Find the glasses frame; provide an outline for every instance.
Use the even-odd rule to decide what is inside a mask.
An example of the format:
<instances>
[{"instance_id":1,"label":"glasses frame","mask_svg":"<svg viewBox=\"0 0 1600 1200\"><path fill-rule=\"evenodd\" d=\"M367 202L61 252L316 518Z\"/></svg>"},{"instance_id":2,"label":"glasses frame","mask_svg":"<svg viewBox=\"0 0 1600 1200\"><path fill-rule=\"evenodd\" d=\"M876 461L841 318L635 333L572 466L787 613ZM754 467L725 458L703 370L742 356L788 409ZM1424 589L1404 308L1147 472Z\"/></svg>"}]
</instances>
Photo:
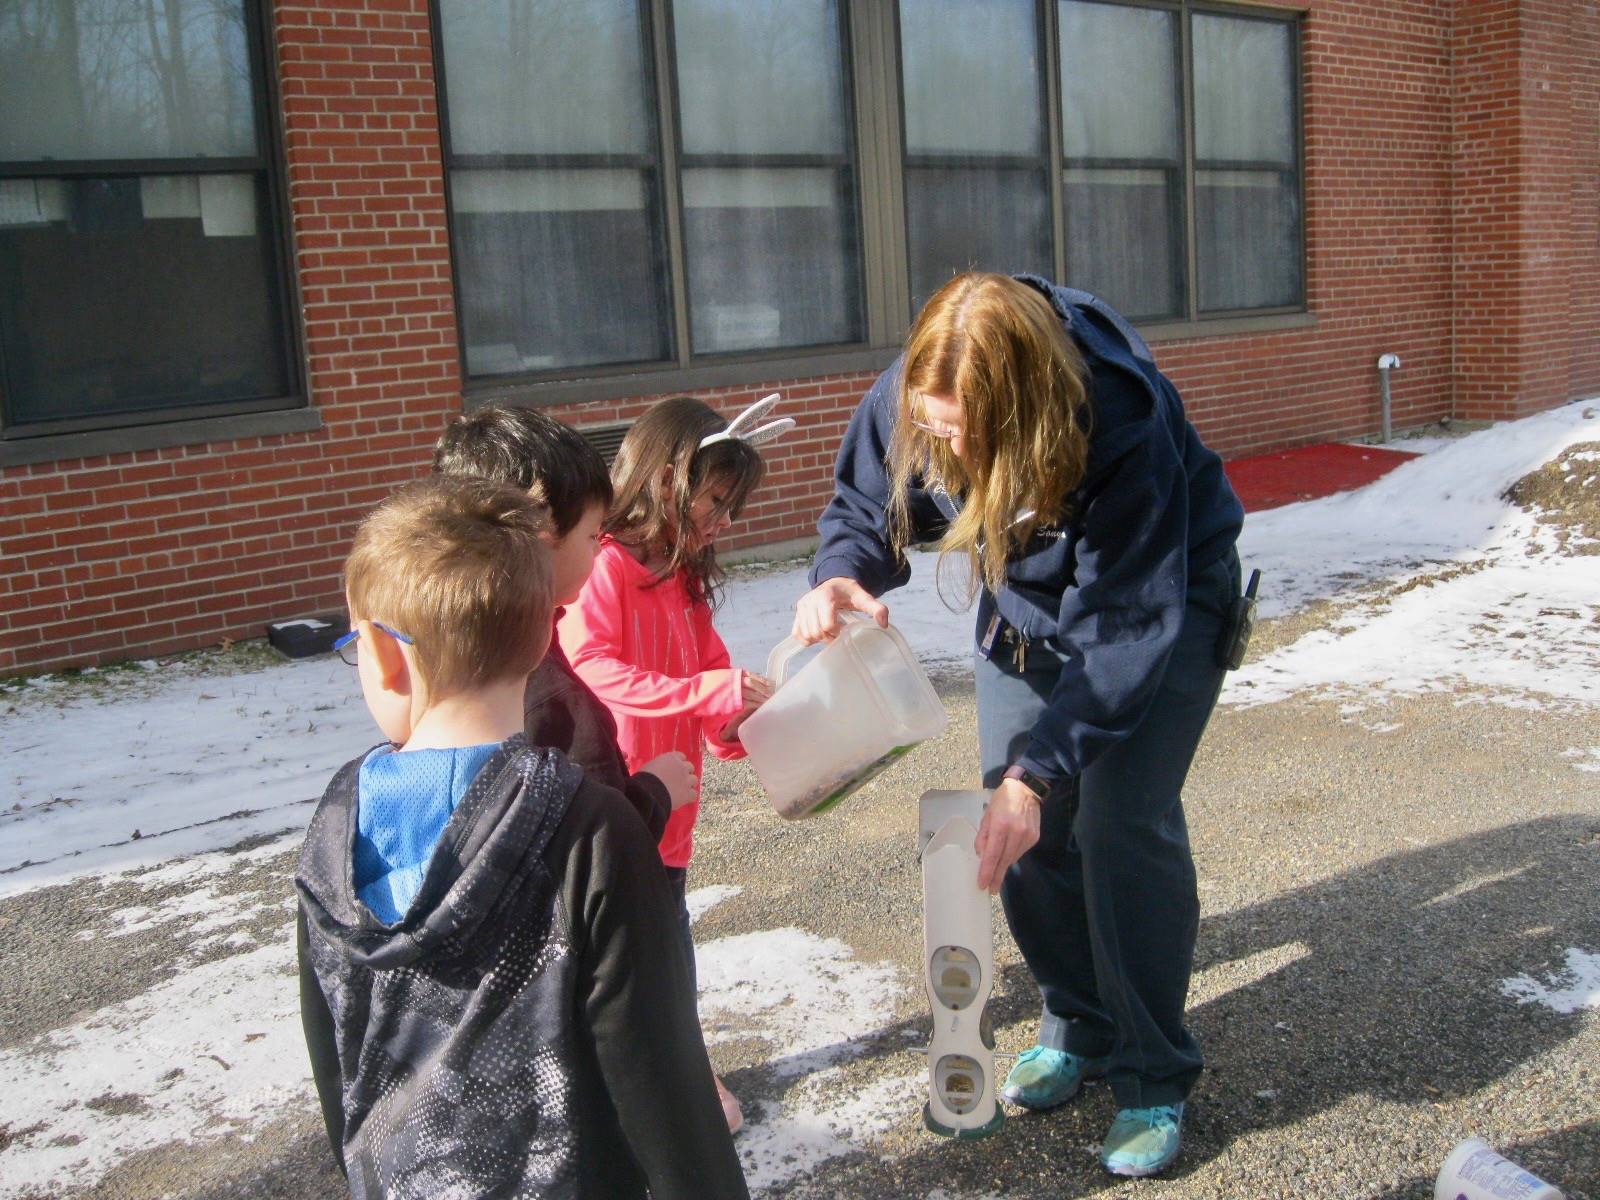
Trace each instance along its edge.
<instances>
[{"instance_id":1,"label":"glasses frame","mask_svg":"<svg viewBox=\"0 0 1600 1200\"><path fill-rule=\"evenodd\" d=\"M946 426L935 426L917 415L921 408L920 398L912 401L909 423L915 428L939 440L948 442L965 436L965 429Z\"/></svg>"},{"instance_id":2,"label":"glasses frame","mask_svg":"<svg viewBox=\"0 0 1600 1200\"><path fill-rule=\"evenodd\" d=\"M346 649L358 643L360 630L357 626L339 637L330 648L346 665L355 666L359 664L358 650L352 652L352 656L346 656ZM404 644L415 645L413 638L378 621L370 621L372 625Z\"/></svg>"}]
</instances>

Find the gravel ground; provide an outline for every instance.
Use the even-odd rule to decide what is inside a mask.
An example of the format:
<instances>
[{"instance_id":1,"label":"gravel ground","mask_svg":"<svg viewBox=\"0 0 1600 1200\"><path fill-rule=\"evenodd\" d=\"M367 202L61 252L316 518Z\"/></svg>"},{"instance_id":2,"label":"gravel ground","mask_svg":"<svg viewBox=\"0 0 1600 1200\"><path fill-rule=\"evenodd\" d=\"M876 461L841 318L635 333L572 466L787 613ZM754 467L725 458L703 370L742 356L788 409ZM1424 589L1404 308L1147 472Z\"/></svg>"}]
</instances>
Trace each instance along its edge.
<instances>
[{"instance_id":1,"label":"gravel ground","mask_svg":"<svg viewBox=\"0 0 1600 1200\"><path fill-rule=\"evenodd\" d=\"M1186 791L1204 909L1189 1014L1209 1064L1191 1104L1183 1156L1168 1178L1132 1183L1103 1175L1094 1154L1114 1106L1103 1085L1051 1114L1012 1114L1001 1136L967 1144L925 1134L912 1102L867 1152L835 1159L770 1195L947 1200L1016 1197L1262 1198L1316 1196L1423 1200L1453 1142L1474 1134L1563 1187L1569 1200L1600 1200L1600 1010L1565 1015L1503 996L1502 979L1559 971L1566 948L1600 949L1600 802L1596 776L1575 770L1562 751L1600 744L1600 710L1542 714L1487 703L1472 695L1436 695L1350 711L1346 703L1300 700L1247 710L1218 710ZM847 942L859 960L896 963L908 984L893 1015L843 1068L850 1087L920 1071L928 1017L917 980L921 919L920 872L915 853L916 798L925 788L969 786L975 777L975 717L970 676L940 680L951 729L824 818L787 824L768 810L744 765L712 768L691 887L733 883L743 890L702 917L699 939L790 925ZM11 1047L140 991L168 975L189 941L180 922L115 939L88 938L116 909L162 896L93 881L0 901L0 1046ZM316 1113L309 1111L224 1140L157 1148L128 1159L84 1197L335 1197L345 1194L329 1163ZM996 908L998 1049L1011 1055L1031 1044L1037 998ZM290 859L286 853L230 874L220 887L261 897L247 929L263 941L287 935ZM798 1082L771 1069L753 1042L718 1045L715 1063L753 1116ZM1307 617L1262 634L1266 643L1304 630ZM7 1143L27 1130L0 1128L0 1177ZM116 1106L112 1092L85 1102Z\"/></svg>"}]
</instances>

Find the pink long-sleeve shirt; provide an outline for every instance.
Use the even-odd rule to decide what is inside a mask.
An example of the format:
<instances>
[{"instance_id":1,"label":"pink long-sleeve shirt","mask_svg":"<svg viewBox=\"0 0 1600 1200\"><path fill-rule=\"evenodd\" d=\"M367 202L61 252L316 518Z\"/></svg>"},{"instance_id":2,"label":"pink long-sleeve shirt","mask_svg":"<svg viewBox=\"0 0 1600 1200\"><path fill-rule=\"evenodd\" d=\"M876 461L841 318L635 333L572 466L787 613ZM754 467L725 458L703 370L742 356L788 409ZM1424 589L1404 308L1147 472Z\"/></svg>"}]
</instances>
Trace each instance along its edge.
<instances>
[{"instance_id":1,"label":"pink long-sleeve shirt","mask_svg":"<svg viewBox=\"0 0 1600 1200\"><path fill-rule=\"evenodd\" d=\"M619 744L631 773L656 756L674 750L684 752L700 775L703 742L721 759L744 757L742 745L719 738L719 731L742 710L743 678L712 625L710 606L692 599L682 574L661 581L617 542L604 538L593 571L577 602L568 606L556 629L561 644L575 672L609 708L617 720ZM663 861L669 867L686 867L692 855L694 826L700 807L696 800L672 812L659 845Z\"/></svg>"}]
</instances>

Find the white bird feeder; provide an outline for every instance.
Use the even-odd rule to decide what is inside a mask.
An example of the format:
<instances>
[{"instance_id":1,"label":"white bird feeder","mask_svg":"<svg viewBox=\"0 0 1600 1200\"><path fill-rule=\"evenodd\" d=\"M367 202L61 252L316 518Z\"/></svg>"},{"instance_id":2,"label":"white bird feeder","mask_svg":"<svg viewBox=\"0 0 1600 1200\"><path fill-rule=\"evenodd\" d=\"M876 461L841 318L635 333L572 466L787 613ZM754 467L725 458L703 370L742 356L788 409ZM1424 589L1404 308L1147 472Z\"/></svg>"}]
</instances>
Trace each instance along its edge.
<instances>
[{"instance_id":1,"label":"white bird feeder","mask_svg":"<svg viewBox=\"0 0 1600 1200\"><path fill-rule=\"evenodd\" d=\"M933 1019L933 1033L928 1049L929 1097L924 1109L924 1124L932 1133L959 1138L981 1138L997 1132L1004 1125L1004 1114L997 1102L993 1036L987 1016L987 1003L993 984L991 897L977 885L979 861L974 842L990 794L984 791L933 791L924 794L919 804L919 837L924 883L924 979Z\"/></svg>"}]
</instances>

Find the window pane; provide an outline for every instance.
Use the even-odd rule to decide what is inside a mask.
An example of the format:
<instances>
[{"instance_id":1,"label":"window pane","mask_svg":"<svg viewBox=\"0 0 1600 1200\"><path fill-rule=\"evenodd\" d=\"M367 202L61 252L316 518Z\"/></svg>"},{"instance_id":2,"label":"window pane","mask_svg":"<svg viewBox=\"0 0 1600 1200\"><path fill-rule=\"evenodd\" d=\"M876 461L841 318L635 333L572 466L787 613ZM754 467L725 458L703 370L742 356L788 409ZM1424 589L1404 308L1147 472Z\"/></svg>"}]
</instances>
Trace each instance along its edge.
<instances>
[{"instance_id":1,"label":"window pane","mask_svg":"<svg viewBox=\"0 0 1600 1200\"><path fill-rule=\"evenodd\" d=\"M479 377L602 363L658 360L670 356L659 281L663 276L651 198L655 190L653 171L554 168L535 170L455 170L451 171L454 244L468 375Z\"/></svg>"},{"instance_id":2,"label":"window pane","mask_svg":"<svg viewBox=\"0 0 1600 1200\"><path fill-rule=\"evenodd\" d=\"M919 310L932 293L955 273L970 269L1011 273L1027 271L1050 275L1053 271L1048 189L1045 169L939 168L907 168L905 178L913 312Z\"/></svg>"},{"instance_id":3,"label":"window pane","mask_svg":"<svg viewBox=\"0 0 1600 1200\"><path fill-rule=\"evenodd\" d=\"M1290 166L1295 164L1290 26L1280 22L1197 14L1193 18L1196 159L1231 162L1268 162Z\"/></svg>"},{"instance_id":4,"label":"window pane","mask_svg":"<svg viewBox=\"0 0 1600 1200\"><path fill-rule=\"evenodd\" d=\"M1038 155L1043 142L1039 85L1038 41L1033 0L996 0L976 5L967 0L900 0L900 27L904 94L906 150L909 154L972 153Z\"/></svg>"},{"instance_id":5,"label":"window pane","mask_svg":"<svg viewBox=\"0 0 1600 1200\"><path fill-rule=\"evenodd\" d=\"M1177 316L1185 310L1182 164L1178 16L1172 11L1066 0L1060 4L1064 189L1067 277L1072 284L1098 294L1132 318Z\"/></svg>"},{"instance_id":6,"label":"window pane","mask_svg":"<svg viewBox=\"0 0 1600 1200\"><path fill-rule=\"evenodd\" d=\"M673 8L680 100L684 248L693 351L700 353L860 341L862 326L854 188L838 7L832 0L683 0Z\"/></svg>"},{"instance_id":7,"label":"window pane","mask_svg":"<svg viewBox=\"0 0 1600 1200\"><path fill-rule=\"evenodd\" d=\"M440 0L450 142L453 245L467 375L480 377L610 363L658 361L671 356L654 122L639 6L631 0L596 0L578 6L561 0ZM461 163L462 158L481 156L540 156L495 170Z\"/></svg>"},{"instance_id":8,"label":"window pane","mask_svg":"<svg viewBox=\"0 0 1600 1200\"><path fill-rule=\"evenodd\" d=\"M278 333L281 324L263 179L250 175L0 180L0 276L13 282L0 292L0 343L4 348L6 419L12 424L285 395L290 379Z\"/></svg>"},{"instance_id":9,"label":"window pane","mask_svg":"<svg viewBox=\"0 0 1600 1200\"><path fill-rule=\"evenodd\" d=\"M904 177L912 307L914 312L953 274L970 269L1053 274L1052 229L1043 121L1039 38L1032 0L1006 0L978 5L958 0L901 0L900 25L907 162Z\"/></svg>"},{"instance_id":10,"label":"window pane","mask_svg":"<svg viewBox=\"0 0 1600 1200\"><path fill-rule=\"evenodd\" d=\"M1196 213L1200 309L1213 311L1296 305L1302 300L1299 201L1293 174L1199 169L1196 178Z\"/></svg>"},{"instance_id":11,"label":"window pane","mask_svg":"<svg viewBox=\"0 0 1600 1200\"><path fill-rule=\"evenodd\" d=\"M645 154L651 152L652 134L638 5L632 0L477 0L439 0L448 93L448 121L453 155L532 153Z\"/></svg>"},{"instance_id":12,"label":"window pane","mask_svg":"<svg viewBox=\"0 0 1600 1200\"><path fill-rule=\"evenodd\" d=\"M697 352L723 352L773 347L839 343L859 340L861 324L855 269L856 256L852 201L835 170L808 168L708 168L683 171L684 223L693 344Z\"/></svg>"},{"instance_id":13,"label":"window pane","mask_svg":"<svg viewBox=\"0 0 1600 1200\"><path fill-rule=\"evenodd\" d=\"M13 0L0 8L0 160L184 158L202 156L255 156L256 150L248 47L242 0Z\"/></svg>"},{"instance_id":14,"label":"window pane","mask_svg":"<svg viewBox=\"0 0 1600 1200\"><path fill-rule=\"evenodd\" d=\"M1182 138L1178 102L1177 16L1169 11L1063 0L1059 11L1063 148L1067 159L1093 158L1178 160Z\"/></svg>"},{"instance_id":15,"label":"window pane","mask_svg":"<svg viewBox=\"0 0 1600 1200\"><path fill-rule=\"evenodd\" d=\"M1193 19L1196 165L1196 227L1200 310L1221 311L1294 305L1302 301L1301 218L1297 181L1292 24L1198 13Z\"/></svg>"},{"instance_id":16,"label":"window pane","mask_svg":"<svg viewBox=\"0 0 1600 1200\"><path fill-rule=\"evenodd\" d=\"M680 0L673 8L682 145L685 154L843 154L847 149L838 9L833 0Z\"/></svg>"},{"instance_id":17,"label":"window pane","mask_svg":"<svg viewBox=\"0 0 1600 1200\"><path fill-rule=\"evenodd\" d=\"M1176 170L1124 168L1068 168L1064 174L1068 276L1073 285L1098 294L1131 319L1173 316L1183 313L1180 264L1182 256L1180 173Z\"/></svg>"}]
</instances>

